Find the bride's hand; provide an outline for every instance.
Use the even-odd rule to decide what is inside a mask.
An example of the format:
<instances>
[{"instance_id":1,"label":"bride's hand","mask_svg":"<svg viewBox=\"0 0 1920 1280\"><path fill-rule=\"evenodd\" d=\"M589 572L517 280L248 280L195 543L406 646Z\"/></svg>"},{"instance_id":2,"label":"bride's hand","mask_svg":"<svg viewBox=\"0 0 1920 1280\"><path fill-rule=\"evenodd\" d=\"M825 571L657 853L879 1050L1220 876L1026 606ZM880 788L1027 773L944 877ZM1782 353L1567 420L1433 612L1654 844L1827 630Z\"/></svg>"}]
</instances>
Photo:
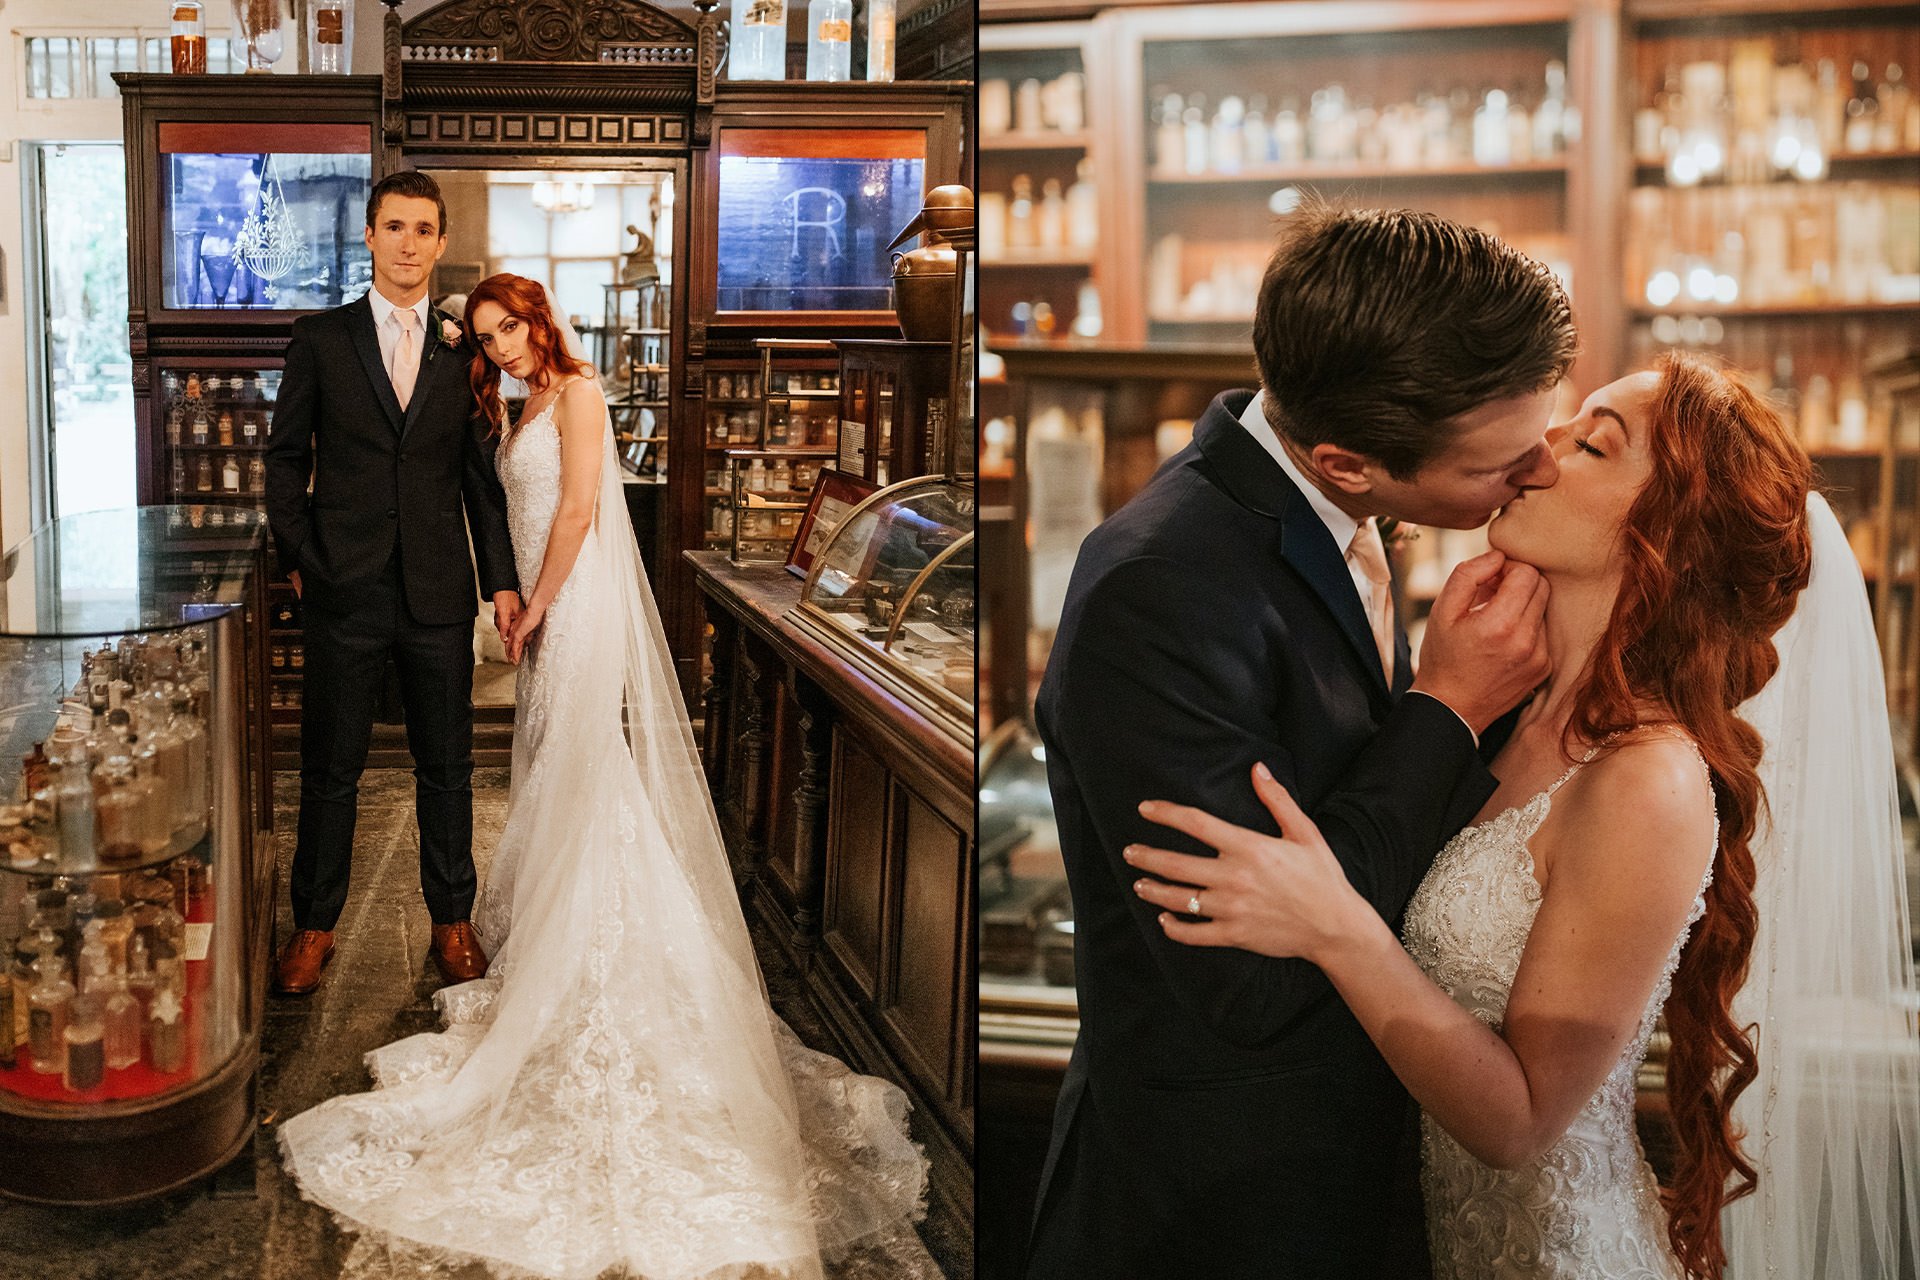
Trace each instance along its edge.
<instances>
[{"instance_id":1,"label":"bride's hand","mask_svg":"<svg viewBox=\"0 0 1920 1280\"><path fill-rule=\"evenodd\" d=\"M1140 879L1133 884L1137 896L1164 909L1158 920L1171 940L1194 946L1233 947L1275 957L1300 957L1313 961L1340 940L1357 935L1374 911L1352 887L1320 832L1263 765L1254 766L1254 789L1283 832L1278 839L1239 827L1192 808L1158 801L1143 802L1139 811L1150 821L1182 832L1219 851L1214 859L1133 845L1122 851L1129 864L1160 879ZM1199 921L1180 918L1197 914Z\"/></svg>"},{"instance_id":2,"label":"bride's hand","mask_svg":"<svg viewBox=\"0 0 1920 1280\"><path fill-rule=\"evenodd\" d=\"M528 605L519 613L513 623L505 643L506 653L509 661L516 664L520 661L534 635L544 620L546 605Z\"/></svg>"}]
</instances>

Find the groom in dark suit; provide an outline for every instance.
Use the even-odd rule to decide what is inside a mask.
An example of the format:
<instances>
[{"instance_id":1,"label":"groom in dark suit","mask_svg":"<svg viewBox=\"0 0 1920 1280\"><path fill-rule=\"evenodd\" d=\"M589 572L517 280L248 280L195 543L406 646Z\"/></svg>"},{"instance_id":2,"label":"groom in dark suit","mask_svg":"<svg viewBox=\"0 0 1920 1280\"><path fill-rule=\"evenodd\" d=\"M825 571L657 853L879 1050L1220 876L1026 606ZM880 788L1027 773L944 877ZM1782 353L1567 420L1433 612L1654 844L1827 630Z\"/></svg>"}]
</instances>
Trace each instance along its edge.
<instances>
[{"instance_id":1,"label":"groom in dark suit","mask_svg":"<svg viewBox=\"0 0 1920 1280\"><path fill-rule=\"evenodd\" d=\"M1454 528L1475 528L1524 489L1552 484L1558 471L1543 437L1553 391L1571 364L1575 332L1565 293L1545 270L1483 233L1419 213L1316 211L1300 214L1262 284L1254 335L1263 390L1222 394L1196 425L1193 442L1083 544L1036 709L1075 910L1080 1034L1060 1097L1028 1262L1031 1280L1277 1280L1399 1276L1425 1269L1411 1172L1410 1100L1323 975L1305 962L1171 944L1121 854L1133 842L1209 855L1212 851L1141 818L1141 800L1171 800L1268 833L1275 826L1250 786L1251 766L1262 761L1314 818L1355 884L1388 920L1397 920L1432 858L1494 791L1477 737L1544 677L1543 581L1492 552L1460 567L1434 606L1415 680L1375 517Z\"/></svg>"},{"instance_id":2,"label":"groom in dark suit","mask_svg":"<svg viewBox=\"0 0 1920 1280\"><path fill-rule=\"evenodd\" d=\"M432 920L432 957L449 983L482 977L488 964L468 921L477 883L472 857L472 623L478 611L474 576L495 604L497 628L507 634L520 608L503 496L486 439L475 428L467 359L456 328L427 306L427 277L446 248L445 204L433 179L405 170L383 179L370 194L365 235L373 260L373 286L360 301L295 322L267 451L267 511L279 562L302 599L306 661L301 738L301 805L291 887L295 931L276 965L276 987L285 994L311 993L333 953L333 929L346 901L357 801L379 689L389 655L399 669L409 746L414 758L422 886Z\"/></svg>"}]
</instances>

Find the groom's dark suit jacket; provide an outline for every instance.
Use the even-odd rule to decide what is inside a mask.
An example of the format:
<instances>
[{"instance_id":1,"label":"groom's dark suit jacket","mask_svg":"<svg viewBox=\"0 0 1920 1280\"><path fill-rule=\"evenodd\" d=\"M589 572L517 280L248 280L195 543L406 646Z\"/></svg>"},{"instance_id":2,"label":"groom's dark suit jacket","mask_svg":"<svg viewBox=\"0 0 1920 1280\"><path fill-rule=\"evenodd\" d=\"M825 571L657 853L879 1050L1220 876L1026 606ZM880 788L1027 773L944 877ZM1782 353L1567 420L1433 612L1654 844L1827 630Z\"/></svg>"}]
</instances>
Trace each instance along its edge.
<instances>
[{"instance_id":1,"label":"groom's dark suit jacket","mask_svg":"<svg viewBox=\"0 0 1920 1280\"><path fill-rule=\"evenodd\" d=\"M1208 850L1137 815L1143 799L1181 801L1250 828L1276 829L1251 789L1250 767L1262 760L1320 826L1353 884L1394 922L1435 854L1495 789L1467 728L1446 706L1422 695L1398 696L1412 680L1404 634L1390 691L1341 550L1298 488L1237 420L1251 392L1221 395L1196 425L1193 444L1168 462L1140 494L1088 537L1079 555L1036 711L1075 908L1080 1035L1058 1105L1028 1274L1036 1280L1378 1277L1397 1148L1411 1115L1406 1095L1321 971L1302 961L1172 944L1130 886L1137 874L1120 857L1132 841L1204 854Z\"/></svg>"},{"instance_id":2,"label":"groom's dark suit jacket","mask_svg":"<svg viewBox=\"0 0 1920 1280\"><path fill-rule=\"evenodd\" d=\"M281 570L300 570L308 607L349 609L354 587L380 575L397 553L406 604L415 621L430 625L469 621L477 612L474 565L477 556L480 589L487 595L517 587L503 493L493 470L490 444L473 420L467 350L440 343L440 317L430 313L422 360L407 410L401 409L381 356L370 303L365 296L351 304L296 320L267 448L267 510Z\"/></svg>"}]
</instances>

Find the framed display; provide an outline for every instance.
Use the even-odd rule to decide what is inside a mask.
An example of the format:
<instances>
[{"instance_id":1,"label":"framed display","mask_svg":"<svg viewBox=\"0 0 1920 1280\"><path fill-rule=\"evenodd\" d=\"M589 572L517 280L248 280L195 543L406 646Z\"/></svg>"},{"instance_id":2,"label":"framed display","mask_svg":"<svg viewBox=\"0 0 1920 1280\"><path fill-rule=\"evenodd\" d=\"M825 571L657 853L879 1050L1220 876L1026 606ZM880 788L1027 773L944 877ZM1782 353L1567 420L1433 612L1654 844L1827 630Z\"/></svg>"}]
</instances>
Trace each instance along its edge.
<instances>
[{"instance_id":1,"label":"framed display","mask_svg":"<svg viewBox=\"0 0 1920 1280\"><path fill-rule=\"evenodd\" d=\"M814 559L846 515L863 500L879 490L880 486L862 477L830 468L823 468L813 487L810 501L791 546L786 564L787 571L803 578L811 571Z\"/></svg>"}]
</instances>

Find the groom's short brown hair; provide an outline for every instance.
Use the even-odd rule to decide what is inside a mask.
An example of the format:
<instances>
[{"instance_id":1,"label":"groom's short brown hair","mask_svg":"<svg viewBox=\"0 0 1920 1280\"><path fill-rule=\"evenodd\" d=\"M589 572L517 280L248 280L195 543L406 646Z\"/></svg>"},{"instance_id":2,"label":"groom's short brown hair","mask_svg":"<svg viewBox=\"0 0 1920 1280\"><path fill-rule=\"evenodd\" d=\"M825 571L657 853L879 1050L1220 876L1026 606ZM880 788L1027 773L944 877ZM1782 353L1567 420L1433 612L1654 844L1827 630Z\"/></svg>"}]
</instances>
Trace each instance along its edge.
<instances>
[{"instance_id":1,"label":"groom's short brown hair","mask_svg":"<svg viewBox=\"0 0 1920 1280\"><path fill-rule=\"evenodd\" d=\"M1379 461L1396 479L1407 480L1450 443L1444 422L1488 402L1550 388L1563 378L1575 357L1576 331L1567 294L1549 270L1487 233L1422 211L1344 210L1313 204L1289 220L1288 237L1270 261L1259 294L1253 334L1268 419L1278 433L1304 447L1328 442Z\"/></svg>"},{"instance_id":2,"label":"groom's short brown hair","mask_svg":"<svg viewBox=\"0 0 1920 1280\"><path fill-rule=\"evenodd\" d=\"M442 193L436 181L428 174L414 170L399 170L383 178L372 189L366 206L366 226L371 229L375 226L381 202L389 196L432 200L436 204L439 232L443 238L447 233L447 211Z\"/></svg>"}]
</instances>

